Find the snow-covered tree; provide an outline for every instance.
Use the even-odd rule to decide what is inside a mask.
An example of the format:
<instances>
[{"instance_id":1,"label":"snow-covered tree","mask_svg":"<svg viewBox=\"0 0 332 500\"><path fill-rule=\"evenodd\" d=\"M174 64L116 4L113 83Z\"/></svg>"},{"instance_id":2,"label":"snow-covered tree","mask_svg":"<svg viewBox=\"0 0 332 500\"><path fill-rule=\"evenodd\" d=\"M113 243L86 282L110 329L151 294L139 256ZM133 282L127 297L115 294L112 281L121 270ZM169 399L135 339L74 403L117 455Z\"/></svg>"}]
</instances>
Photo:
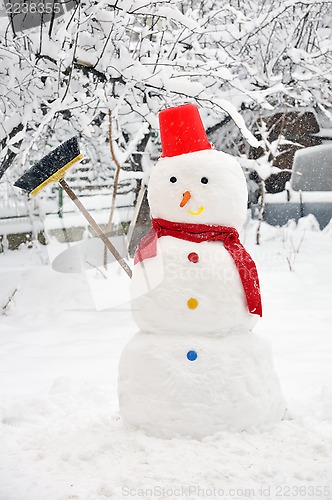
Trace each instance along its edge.
<instances>
[{"instance_id":1,"label":"snow-covered tree","mask_svg":"<svg viewBox=\"0 0 332 500\"><path fill-rule=\"evenodd\" d=\"M230 137L234 137L234 130L240 130L234 143L242 144L240 152L258 144L245 125L244 115L250 129L260 113L282 105L288 109L300 105L316 105L325 113L331 113L331 2L326 0L288 0L281 3L274 0L232 0L184 1L84 0L52 24L13 34L5 17L1 18L0 73L0 139L1 143L0 178L11 166L12 175L17 175L44 152L74 134L78 134L98 170L114 168L108 145L109 109L112 114L115 153L121 166L129 158L134 168L146 151L151 151L157 125L157 114L160 109L183 102L194 101L204 108L204 119L211 130L229 119L233 125ZM226 144L220 133L215 142L218 147Z\"/></svg>"}]
</instances>

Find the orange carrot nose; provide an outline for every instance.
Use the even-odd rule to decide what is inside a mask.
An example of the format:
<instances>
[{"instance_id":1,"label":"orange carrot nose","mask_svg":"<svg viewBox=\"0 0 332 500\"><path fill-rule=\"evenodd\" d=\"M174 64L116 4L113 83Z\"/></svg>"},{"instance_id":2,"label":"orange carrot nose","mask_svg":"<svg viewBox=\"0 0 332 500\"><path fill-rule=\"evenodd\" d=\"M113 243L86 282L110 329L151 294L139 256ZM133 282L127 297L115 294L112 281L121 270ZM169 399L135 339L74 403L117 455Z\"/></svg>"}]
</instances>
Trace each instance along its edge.
<instances>
[{"instance_id":1,"label":"orange carrot nose","mask_svg":"<svg viewBox=\"0 0 332 500\"><path fill-rule=\"evenodd\" d=\"M191 197L191 195L189 191L187 191L183 193L183 197L181 201L180 206L181 208L185 206L187 204Z\"/></svg>"}]
</instances>

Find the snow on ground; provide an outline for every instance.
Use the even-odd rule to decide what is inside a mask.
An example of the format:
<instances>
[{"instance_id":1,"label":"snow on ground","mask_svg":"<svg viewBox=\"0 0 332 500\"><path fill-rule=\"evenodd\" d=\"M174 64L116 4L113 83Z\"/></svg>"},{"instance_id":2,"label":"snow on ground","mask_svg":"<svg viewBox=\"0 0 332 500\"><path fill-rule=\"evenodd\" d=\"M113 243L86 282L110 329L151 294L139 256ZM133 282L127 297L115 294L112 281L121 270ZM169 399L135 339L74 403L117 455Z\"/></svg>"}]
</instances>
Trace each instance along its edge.
<instances>
[{"instance_id":1,"label":"snow on ground","mask_svg":"<svg viewBox=\"0 0 332 500\"><path fill-rule=\"evenodd\" d=\"M167 441L149 437L142 432L125 429L118 413L116 390L117 366L122 348L136 330L127 304L97 312L85 275L57 273L47 264L47 247L24 248L0 256L0 500L94 500L131 498L166 499L189 498L332 499L332 325L331 293L332 289L332 227L320 232L309 216L296 227L292 224L285 228L262 227L262 245L254 245L256 222L250 222L242 239L258 264L263 294L264 316L255 331L271 341L276 366L289 406L287 419L266 432L236 433L221 433L201 441L176 439ZM16 289L12 302L5 312L2 308Z\"/></svg>"}]
</instances>

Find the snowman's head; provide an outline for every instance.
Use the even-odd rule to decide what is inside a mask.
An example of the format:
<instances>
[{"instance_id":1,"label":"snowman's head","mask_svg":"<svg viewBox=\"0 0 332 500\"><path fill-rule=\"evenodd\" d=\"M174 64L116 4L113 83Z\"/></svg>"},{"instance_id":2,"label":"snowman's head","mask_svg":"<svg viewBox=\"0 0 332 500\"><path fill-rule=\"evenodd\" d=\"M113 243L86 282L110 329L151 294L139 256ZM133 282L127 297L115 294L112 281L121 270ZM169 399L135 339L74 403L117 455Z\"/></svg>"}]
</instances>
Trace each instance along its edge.
<instances>
[{"instance_id":1,"label":"snowman's head","mask_svg":"<svg viewBox=\"0 0 332 500\"><path fill-rule=\"evenodd\" d=\"M221 225L233 227L240 229L246 219L248 194L245 177L241 167L235 158L223 152L212 150L203 150L181 155L159 159L152 171L148 188L148 196L151 212L153 218L161 218L175 222Z\"/></svg>"}]
</instances>

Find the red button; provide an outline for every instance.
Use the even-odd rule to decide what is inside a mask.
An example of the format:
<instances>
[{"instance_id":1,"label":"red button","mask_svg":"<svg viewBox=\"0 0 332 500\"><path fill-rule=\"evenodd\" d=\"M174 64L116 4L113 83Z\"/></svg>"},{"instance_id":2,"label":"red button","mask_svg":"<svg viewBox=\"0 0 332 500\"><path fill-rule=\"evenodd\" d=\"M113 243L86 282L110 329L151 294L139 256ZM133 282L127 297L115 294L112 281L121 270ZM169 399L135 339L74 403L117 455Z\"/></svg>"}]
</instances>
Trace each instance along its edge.
<instances>
[{"instance_id":1,"label":"red button","mask_svg":"<svg viewBox=\"0 0 332 500\"><path fill-rule=\"evenodd\" d=\"M197 253L193 252L188 255L188 260L192 262L193 263L197 263L199 261L199 257Z\"/></svg>"}]
</instances>

